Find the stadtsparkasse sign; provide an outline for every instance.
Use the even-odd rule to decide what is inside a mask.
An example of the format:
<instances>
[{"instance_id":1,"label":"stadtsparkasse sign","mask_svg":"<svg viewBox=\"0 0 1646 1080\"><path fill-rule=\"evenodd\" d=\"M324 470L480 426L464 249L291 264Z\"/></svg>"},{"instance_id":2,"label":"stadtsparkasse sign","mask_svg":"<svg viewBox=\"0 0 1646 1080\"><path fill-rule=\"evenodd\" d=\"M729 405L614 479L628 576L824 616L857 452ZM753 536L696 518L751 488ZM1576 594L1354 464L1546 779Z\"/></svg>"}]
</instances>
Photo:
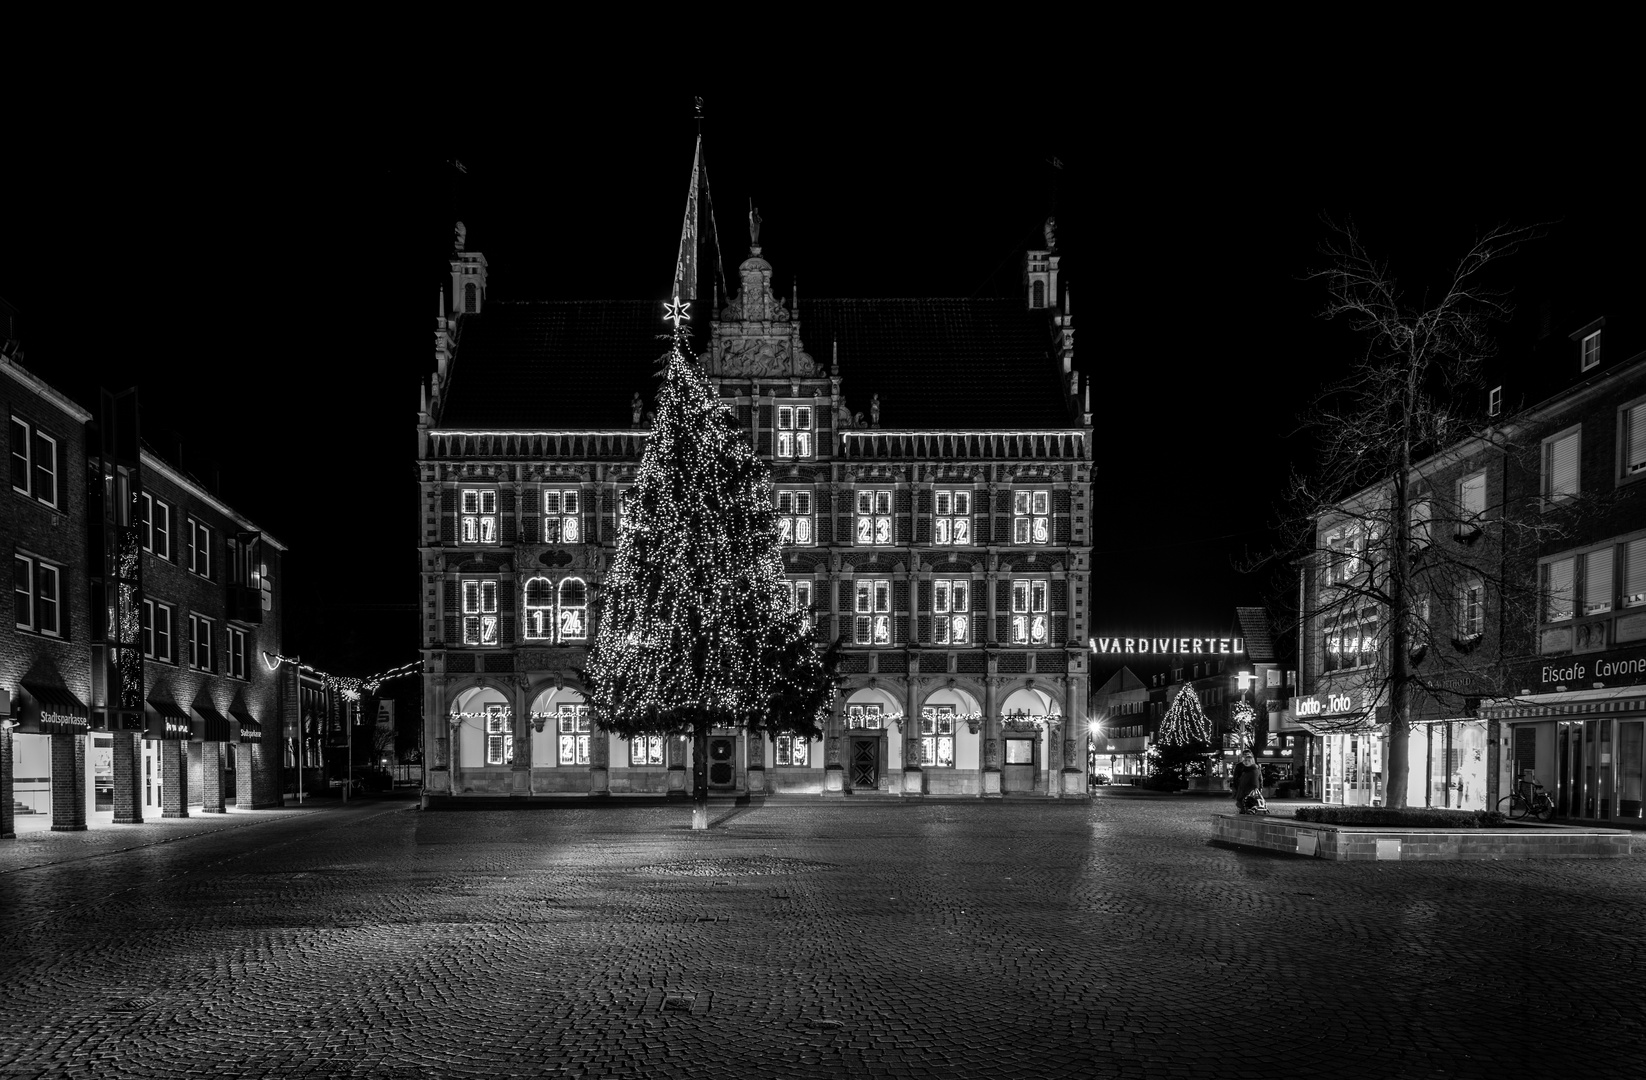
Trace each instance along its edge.
<instances>
[{"instance_id":1,"label":"stadtsparkasse sign","mask_svg":"<svg viewBox=\"0 0 1646 1080\"><path fill-rule=\"evenodd\" d=\"M1091 651L1096 654L1121 655L1191 656L1200 655L1229 655L1244 654L1244 640L1239 637L1178 637L1164 638L1142 637L1094 637L1089 639Z\"/></svg>"}]
</instances>

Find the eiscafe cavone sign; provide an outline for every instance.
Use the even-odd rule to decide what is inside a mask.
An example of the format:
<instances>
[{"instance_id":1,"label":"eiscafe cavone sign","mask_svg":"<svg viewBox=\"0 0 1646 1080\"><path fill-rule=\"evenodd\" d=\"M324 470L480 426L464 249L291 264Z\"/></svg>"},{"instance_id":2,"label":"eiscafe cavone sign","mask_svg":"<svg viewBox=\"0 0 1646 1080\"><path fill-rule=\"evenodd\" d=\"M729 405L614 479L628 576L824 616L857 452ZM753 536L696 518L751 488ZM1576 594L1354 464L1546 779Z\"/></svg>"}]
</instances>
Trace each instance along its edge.
<instances>
[{"instance_id":1,"label":"eiscafe cavone sign","mask_svg":"<svg viewBox=\"0 0 1646 1080\"><path fill-rule=\"evenodd\" d=\"M1534 668L1538 693L1559 689L1588 689L1596 682L1609 686L1622 686L1646 683L1646 651L1637 648L1622 652L1569 656L1542 662ZM1520 685L1529 689L1530 684L1523 681Z\"/></svg>"},{"instance_id":2,"label":"eiscafe cavone sign","mask_svg":"<svg viewBox=\"0 0 1646 1080\"><path fill-rule=\"evenodd\" d=\"M1130 637L1094 637L1089 640L1091 651L1096 654L1127 655L1189 656L1194 655L1227 655L1244 654L1244 641L1238 637L1187 637L1165 638Z\"/></svg>"}]
</instances>

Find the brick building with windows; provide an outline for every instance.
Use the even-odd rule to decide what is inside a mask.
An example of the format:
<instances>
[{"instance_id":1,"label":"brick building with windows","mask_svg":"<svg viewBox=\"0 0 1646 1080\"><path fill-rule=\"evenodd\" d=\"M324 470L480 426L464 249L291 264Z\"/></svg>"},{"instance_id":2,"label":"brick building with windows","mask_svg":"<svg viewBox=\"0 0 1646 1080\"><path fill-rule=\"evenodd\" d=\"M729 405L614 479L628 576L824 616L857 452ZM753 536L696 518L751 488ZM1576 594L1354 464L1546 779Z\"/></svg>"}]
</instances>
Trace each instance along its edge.
<instances>
[{"instance_id":1,"label":"brick building with windows","mask_svg":"<svg viewBox=\"0 0 1646 1080\"><path fill-rule=\"evenodd\" d=\"M810 612L818 644L843 641L843 686L823 740L716 734L709 741L710 789L732 792L1084 795L1092 417L1073 368L1073 329L1051 228L1046 249L1027 252L1021 294L993 299L779 299L755 226L746 259L710 287L714 231L689 208L681 263L704 266L702 298L691 306L709 379L770 468L793 604ZM592 727L578 675L594 632L599 582L613 555L627 496L647 441L658 359L668 349L656 300L498 302L487 298L489 267L459 227L436 331L436 368L418 416L427 795L519 796L686 792L687 740L610 738ZM689 205L707 188L699 165Z\"/></svg>"},{"instance_id":2,"label":"brick building with windows","mask_svg":"<svg viewBox=\"0 0 1646 1080\"><path fill-rule=\"evenodd\" d=\"M0 835L13 836L17 814L46 815L52 830L77 831L99 823L134 824L159 816L187 816L191 803L206 812L223 812L231 799L242 807L280 806L278 739L282 713L278 683L259 655L279 652L278 574L281 546L191 478L139 443L136 391L102 395L91 411L22 366L12 312L6 308L0 367L0 408L6 413L10 490L0 521L0 542L14 554L12 616L0 629Z\"/></svg>"},{"instance_id":3,"label":"brick building with windows","mask_svg":"<svg viewBox=\"0 0 1646 1080\"><path fill-rule=\"evenodd\" d=\"M1638 324L1579 308L1569 334L1545 333L1532 350L1510 354L1485 402L1489 429L1413 466L1408 520L1419 592L1404 663L1425 685L1413 700L1406 804L1477 809L1493 807L1522 780L1548 788L1560 817L1601 820L1643 817L1646 776L1646 508L1637 485L1646 472L1646 361ZM1315 731L1309 755L1310 778L1327 803L1385 802L1388 702L1378 683L1390 662L1384 614L1374 605L1331 608L1330 598L1375 571L1366 558L1368 523L1383 521L1384 493L1372 489L1319 522L1317 556L1304 562L1300 582L1302 607L1299 689L1286 722Z\"/></svg>"}]
</instances>

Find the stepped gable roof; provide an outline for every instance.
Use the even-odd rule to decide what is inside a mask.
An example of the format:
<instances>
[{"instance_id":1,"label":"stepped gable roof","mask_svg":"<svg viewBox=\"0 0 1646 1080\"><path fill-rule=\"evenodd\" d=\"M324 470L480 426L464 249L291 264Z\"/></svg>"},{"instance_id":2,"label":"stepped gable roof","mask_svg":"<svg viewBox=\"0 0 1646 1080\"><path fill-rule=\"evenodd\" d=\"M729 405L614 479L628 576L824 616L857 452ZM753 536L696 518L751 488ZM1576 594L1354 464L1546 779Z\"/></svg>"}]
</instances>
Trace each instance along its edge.
<instances>
[{"instance_id":1,"label":"stepped gable roof","mask_svg":"<svg viewBox=\"0 0 1646 1080\"><path fill-rule=\"evenodd\" d=\"M1264 608L1257 606L1236 607L1237 624L1245 640L1246 652L1252 662L1276 663L1276 657L1273 637Z\"/></svg>"},{"instance_id":2,"label":"stepped gable roof","mask_svg":"<svg viewBox=\"0 0 1646 1080\"><path fill-rule=\"evenodd\" d=\"M660 304L649 301L488 301L481 314L463 316L451 383L437 421L441 428L514 429L626 429L632 427L631 396L638 391L649 406L658 386L658 362L669 350L669 326L662 321Z\"/></svg>"},{"instance_id":3,"label":"stepped gable roof","mask_svg":"<svg viewBox=\"0 0 1646 1080\"><path fill-rule=\"evenodd\" d=\"M826 372L838 340L842 392L850 409L869 421L872 395L880 395L882 428L999 429L1067 429L1080 424L1067 410L1051 350L1047 312L1028 310L1020 299L935 299L813 300L801 299L800 330L806 350ZM463 317L452 377L437 422L441 428L624 429L632 426L631 397L638 391L649 407L657 389L658 361L668 350L668 330L654 301L487 301L483 313Z\"/></svg>"},{"instance_id":4,"label":"stepped gable roof","mask_svg":"<svg viewBox=\"0 0 1646 1080\"><path fill-rule=\"evenodd\" d=\"M803 299L800 303L800 333L807 350L826 371L837 343L843 395L851 411L868 419L871 396L880 395L882 428L1025 429L1072 428L1080 422L1068 411L1052 352L1048 311L1028 309L1021 298L951 299Z\"/></svg>"}]
</instances>

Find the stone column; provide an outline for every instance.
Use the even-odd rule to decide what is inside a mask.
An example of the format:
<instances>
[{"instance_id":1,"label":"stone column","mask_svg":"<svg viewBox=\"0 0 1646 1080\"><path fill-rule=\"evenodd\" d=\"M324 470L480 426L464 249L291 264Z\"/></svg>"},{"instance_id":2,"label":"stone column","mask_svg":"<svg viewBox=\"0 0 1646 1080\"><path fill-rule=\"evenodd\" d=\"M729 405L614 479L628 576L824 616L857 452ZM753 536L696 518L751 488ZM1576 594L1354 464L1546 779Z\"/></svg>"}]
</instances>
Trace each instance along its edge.
<instances>
[{"instance_id":1,"label":"stone column","mask_svg":"<svg viewBox=\"0 0 1646 1080\"><path fill-rule=\"evenodd\" d=\"M142 810L142 788L140 734L131 732L117 731L112 733L113 749L113 821L117 824L142 824L144 820Z\"/></svg>"},{"instance_id":2,"label":"stone column","mask_svg":"<svg viewBox=\"0 0 1646 1080\"><path fill-rule=\"evenodd\" d=\"M924 772L919 764L920 754L920 730L919 679L912 676L905 676L905 701L903 731L903 795L915 796L924 794Z\"/></svg>"},{"instance_id":3,"label":"stone column","mask_svg":"<svg viewBox=\"0 0 1646 1080\"><path fill-rule=\"evenodd\" d=\"M998 691L1001 681L1001 676L991 674L985 677L985 691L984 714L981 725L982 735L982 783L981 794L986 797L1002 795L1000 759L998 704Z\"/></svg>"},{"instance_id":4,"label":"stone column","mask_svg":"<svg viewBox=\"0 0 1646 1080\"><path fill-rule=\"evenodd\" d=\"M531 795L532 726L529 713L528 689L523 679L517 681L512 693L514 704L511 726L514 734L511 785L511 796L524 796Z\"/></svg>"},{"instance_id":5,"label":"stone column","mask_svg":"<svg viewBox=\"0 0 1646 1080\"><path fill-rule=\"evenodd\" d=\"M590 795L609 795L609 736L595 724L590 735Z\"/></svg>"},{"instance_id":6,"label":"stone column","mask_svg":"<svg viewBox=\"0 0 1646 1080\"><path fill-rule=\"evenodd\" d=\"M827 796L845 796L844 768L841 760L844 722L843 718L844 700L842 693L835 693L829 717L824 726L824 780L821 794Z\"/></svg>"},{"instance_id":7,"label":"stone column","mask_svg":"<svg viewBox=\"0 0 1646 1080\"><path fill-rule=\"evenodd\" d=\"M667 793L670 798L685 798L689 793L689 785L686 767L688 740L677 736L670 736L665 741L665 752L668 771L667 780Z\"/></svg>"},{"instance_id":8,"label":"stone column","mask_svg":"<svg viewBox=\"0 0 1646 1080\"><path fill-rule=\"evenodd\" d=\"M0 719L0 839L15 839L15 813L14 798L12 721Z\"/></svg>"},{"instance_id":9,"label":"stone column","mask_svg":"<svg viewBox=\"0 0 1646 1080\"><path fill-rule=\"evenodd\" d=\"M202 813L219 814L226 812L225 784L221 742L205 741L201 745L201 771Z\"/></svg>"},{"instance_id":10,"label":"stone column","mask_svg":"<svg viewBox=\"0 0 1646 1080\"><path fill-rule=\"evenodd\" d=\"M185 818L189 817L187 787L188 771L186 744L179 740L168 739L158 742L162 791L162 818Z\"/></svg>"},{"instance_id":11,"label":"stone column","mask_svg":"<svg viewBox=\"0 0 1646 1080\"><path fill-rule=\"evenodd\" d=\"M765 793L766 789L764 744L765 736L759 732L745 731L745 742L747 763L746 772L746 788L751 793Z\"/></svg>"},{"instance_id":12,"label":"stone column","mask_svg":"<svg viewBox=\"0 0 1646 1080\"><path fill-rule=\"evenodd\" d=\"M85 801L85 735L55 733L50 736L51 802L51 831L83 831L87 829Z\"/></svg>"}]
</instances>

